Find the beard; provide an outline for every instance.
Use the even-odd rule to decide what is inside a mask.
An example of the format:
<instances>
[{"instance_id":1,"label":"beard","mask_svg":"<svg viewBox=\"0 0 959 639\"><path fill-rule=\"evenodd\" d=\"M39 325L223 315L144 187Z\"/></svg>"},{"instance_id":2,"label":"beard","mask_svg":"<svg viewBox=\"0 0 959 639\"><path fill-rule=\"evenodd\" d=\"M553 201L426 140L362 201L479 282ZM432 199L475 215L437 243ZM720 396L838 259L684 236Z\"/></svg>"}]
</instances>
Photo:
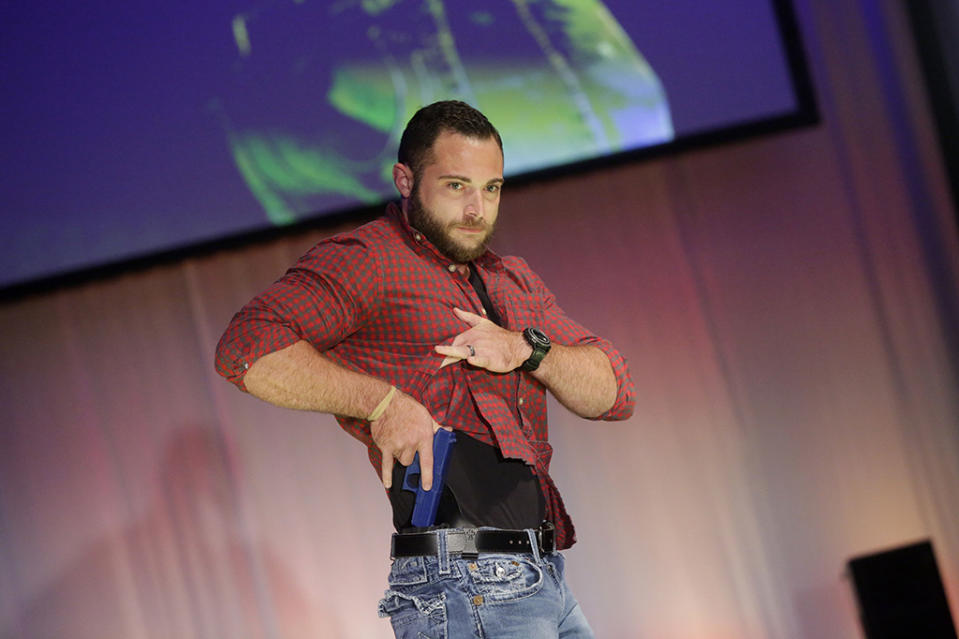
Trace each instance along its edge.
<instances>
[{"instance_id":1,"label":"beard","mask_svg":"<svg viewBox=\"0 0 959 639\"><path fill-rule=\"evenodd\" d=\"M483 220L461 220L445 224L439 220L435 214L424 206L420 198L418 190L414 187L408 203L407 213L410 224L432 243L442 255L459 264L465 264L474 260L486 252L488 243L493 235L494 227ZM459 242L453 237L452 232L455 227L464 227L487 230L478 243L469 245Z\"/></svg>"}]
</instances>

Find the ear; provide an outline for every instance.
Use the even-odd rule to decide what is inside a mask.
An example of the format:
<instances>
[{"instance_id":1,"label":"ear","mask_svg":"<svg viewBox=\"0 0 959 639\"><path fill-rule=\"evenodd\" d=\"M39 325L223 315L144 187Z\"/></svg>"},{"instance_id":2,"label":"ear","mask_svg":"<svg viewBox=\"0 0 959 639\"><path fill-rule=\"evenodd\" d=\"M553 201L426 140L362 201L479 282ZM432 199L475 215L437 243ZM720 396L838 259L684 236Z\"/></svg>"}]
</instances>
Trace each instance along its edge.
<instances>
[{"instance_id":1,"label":"ear","mask_svg":"<svg viewBox=\"0 0 959 639\"><path fill-rule=\"evenodd\" d=\"M409 198L413 189L414 179L412 170L406 165L402 163L396 163L393 167L392 172L394 184L400 194L404 198Z\"/></svg>"}]
</instances>

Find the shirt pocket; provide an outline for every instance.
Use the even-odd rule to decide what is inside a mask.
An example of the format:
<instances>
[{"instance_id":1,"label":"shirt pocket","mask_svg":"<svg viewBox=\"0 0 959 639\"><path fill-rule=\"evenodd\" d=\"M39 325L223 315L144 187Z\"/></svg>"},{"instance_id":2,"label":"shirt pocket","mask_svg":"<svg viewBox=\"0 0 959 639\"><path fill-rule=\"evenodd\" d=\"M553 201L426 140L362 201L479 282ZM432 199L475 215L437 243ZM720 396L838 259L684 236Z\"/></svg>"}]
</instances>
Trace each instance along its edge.
<instances>
[{"instance_id":1,"label":"shirt pocket","mask_svg":"<svg viewBox=\"0 0 959 639\"><path fill-rule=\"evenodd\" d=\"M504 311L503 319L505 323L504 327L510 330L519 331L531 326L538 327L542 325L544 317L543 308L533 297L526 295L519 295L512 293L502 293L495 304L501 308L501 315Z\"/></svg>"}]
</instances>

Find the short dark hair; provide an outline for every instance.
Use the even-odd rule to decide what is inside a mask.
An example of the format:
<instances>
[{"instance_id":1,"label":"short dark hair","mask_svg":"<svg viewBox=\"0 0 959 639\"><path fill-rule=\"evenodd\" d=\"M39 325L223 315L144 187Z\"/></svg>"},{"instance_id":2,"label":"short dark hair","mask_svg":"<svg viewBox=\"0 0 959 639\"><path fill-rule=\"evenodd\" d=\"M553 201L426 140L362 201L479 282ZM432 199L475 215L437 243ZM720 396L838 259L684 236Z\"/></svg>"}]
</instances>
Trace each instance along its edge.
<instances>
[{"instance_id":1,"label":"short dark hair","mask_svg":"<svg viewBox=\"0 0 959 639\"><path fill-rule=\"evenodd\" d=\"M494 138L502 152L502 140L497 130L481 112L464 102L456 100L448 100L433 103L418 110L409 121L401 137L397 161L410 167L417 178L423 169L431 160L432 147L439 135L447 131L482 140Z\"/></svg>"}]
</instances>

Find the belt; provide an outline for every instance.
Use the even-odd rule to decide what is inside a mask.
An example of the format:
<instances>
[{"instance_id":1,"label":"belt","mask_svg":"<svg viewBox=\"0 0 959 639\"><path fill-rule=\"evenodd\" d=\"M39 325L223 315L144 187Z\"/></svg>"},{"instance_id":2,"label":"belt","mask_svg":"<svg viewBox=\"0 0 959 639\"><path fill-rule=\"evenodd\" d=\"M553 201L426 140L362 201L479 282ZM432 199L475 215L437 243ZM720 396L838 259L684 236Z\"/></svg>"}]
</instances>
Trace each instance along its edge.
<instances>
[{"instance_id":1,"label":"belt","mask_svg":"<svg viewBox=\"0 0 959 639\"><path fill-rule=\"evenodd\" d=\"M532 553L529 533L525 530L489 529L471 529L448 529L446 533L448 553L474 557L481 553ZM437 555L439 550L439 531L413 533L395 533L392 537L391 558L419 556ZM555 548L555 531L552 523L546 522L533 532L540 554L552 553Z\"/></svg>"}]
</instances>

